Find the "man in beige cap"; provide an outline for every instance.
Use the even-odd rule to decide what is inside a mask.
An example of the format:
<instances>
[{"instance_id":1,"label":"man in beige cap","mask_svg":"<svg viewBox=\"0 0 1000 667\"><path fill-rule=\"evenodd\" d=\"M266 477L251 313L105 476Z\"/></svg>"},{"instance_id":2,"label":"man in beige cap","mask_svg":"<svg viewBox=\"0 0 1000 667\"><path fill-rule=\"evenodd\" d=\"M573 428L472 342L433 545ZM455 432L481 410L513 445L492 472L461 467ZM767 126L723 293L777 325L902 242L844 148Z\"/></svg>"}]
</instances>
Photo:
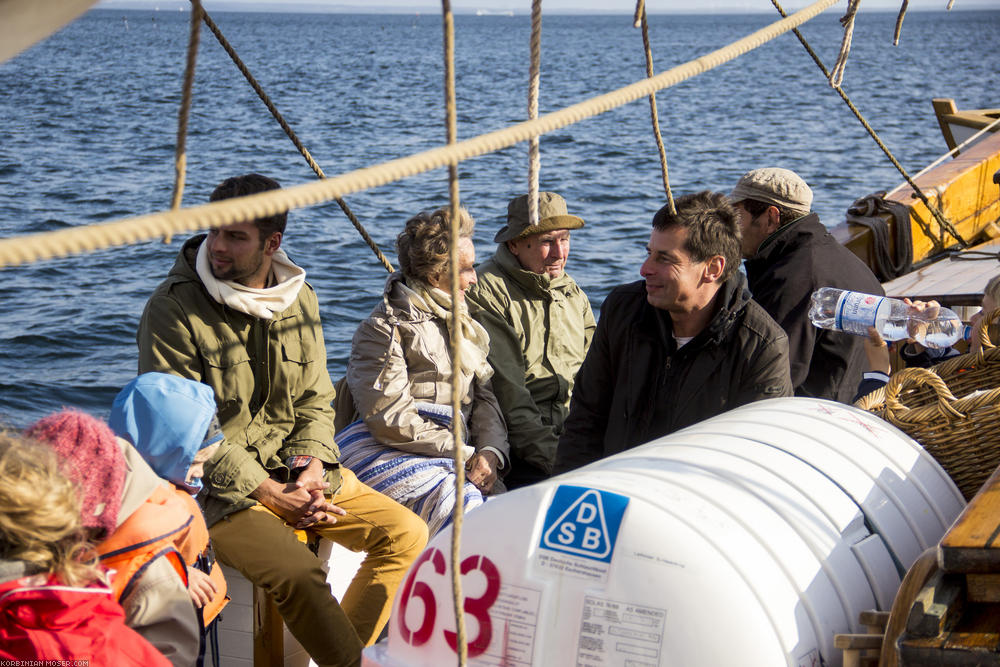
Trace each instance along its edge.
<instances>
[{"instance_id":1,"label":"man in beige cap","mask_svg":"<svg viewBox=\"0 0 1000 667\"><path fill-rule=\"evenodd\" d=\"M570 231L585 226L582 218L569 214L563 197L551 192L538 193L538 223L530 224L528 194L516 198L508 204L507 224L494 236L498 246L495 255L477 268L478 282L466 293L474 316L488 331L490 338L489 361L494 369L493 388L507 423L512 467L504 481L508 488L517 488L551 476L557 445L569 407L574 378L585 356L596 325L587 296L565 271L570 247Z\"/></svg>"},{"instance_id":2,"label":"man in beige cap","mask_svg":"<svg viewBox=\"0 0 1000 667\"><path fill-rule=\"evenodd\" d=\"M754 299L778 322L788 335L792 383L796 395L850 402L867 365L863 337L813 327L808 317L811 293L821 287L828 286L873 294L884 294L879 281L863 262L834 238L811 210L813 195L808 185L794 172L779 168L761 168L743 174L729 197L739 215L742 234L742 250L749 287Z\"/></svg>"}]
</instances>

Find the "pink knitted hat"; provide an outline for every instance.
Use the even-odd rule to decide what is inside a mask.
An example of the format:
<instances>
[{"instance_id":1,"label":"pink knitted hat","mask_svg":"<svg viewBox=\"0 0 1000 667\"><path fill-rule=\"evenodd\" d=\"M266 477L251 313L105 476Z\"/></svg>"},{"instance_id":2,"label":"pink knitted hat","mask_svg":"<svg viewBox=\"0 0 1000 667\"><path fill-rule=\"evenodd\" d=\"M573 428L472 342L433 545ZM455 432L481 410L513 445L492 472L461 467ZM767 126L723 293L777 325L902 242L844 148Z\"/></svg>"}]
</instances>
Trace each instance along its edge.
<instances>
[{"instance_id":1,"label":"pink knitted hat","mask_svg":"<svg viewBox=\"0 0 1000 667\"><path fill-rule=\"evenodd\" d=\"M43 418L28 428L25 435L50 445L59 457L61 471L77 485L81 503L82 524L86 527L104 531L98 538L102 539L114 532L121 504L126 472L126 463L122 452L111 429L100 420L78 411L65 410Z\"/></svg>"}]
</instances>

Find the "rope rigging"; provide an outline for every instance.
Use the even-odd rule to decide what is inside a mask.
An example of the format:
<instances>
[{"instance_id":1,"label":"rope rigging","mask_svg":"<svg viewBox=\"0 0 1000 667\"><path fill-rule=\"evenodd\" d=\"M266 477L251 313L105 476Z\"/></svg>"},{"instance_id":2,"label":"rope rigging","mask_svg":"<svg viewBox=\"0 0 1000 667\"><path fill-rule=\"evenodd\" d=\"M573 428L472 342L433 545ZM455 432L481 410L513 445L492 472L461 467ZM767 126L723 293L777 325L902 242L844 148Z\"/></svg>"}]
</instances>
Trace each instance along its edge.
<instances>
[{"instance_id":1,"label":"rope rigging","mask_svg":"<svg viewBox=\"0 0 1000 667\"><path fill-rule=\"evenodd\" d=\"M186 166L186 145L187 129L191 103L197 53L199 42L201 17L203 10L200 0L191 0L192 4L189 39L183 84L182 99L179 111L176 149L175 150L175 184L172 198L171 209L179 209L182 201L185 182ZM170 236L166 235L166 242L170 241Z\"/></svg>"},{"instance_id":2,"label":"rope rigging","mask_svg":"<svg viewBox=\"0 0 1000 667\"><path fill-rule=\"evenodd\" d=\"M248 221L280 212L327 202L351 193L369 189L451 164L496 151L603 113L718 67L796 28L836 4L839 0L818 0L801 10L728 45L656 75L529 120L471 138L331 177L250 196L89 225L0 239L0 267L161 238L170 233L188 232Z\"/></svg>"},{"instance_id":3,"label":"rope rigging","mask_svg":"<svg viewBox=\"0 0 1000 667\"><path fill-rule=\"evenodd\" d=\"M268 96L209 15L203 12L203 20L212 33L283 130L306 161L309 166L320 179L325 179L326 175ZM390 262L346 203L340 196L333 198L369 247L389 273L394 270Z\"/></svg>"},{"instance_id":4,"label":"rope rigging","mask_svg":"<svg viewBox=\"0 0 1000 667\"><path fill-rule=\"evenodd\" d=\"M528 107L528 119L533 120L538 118L538 104L540 81L541 6L541 0L532 0ZM539 137L535 136L529 140L529 188L528 192L529 220L530 225L538 225L538 200L540 164Z\"/></svg>"},{"instance_id":5,"label":"rope rigging","mask_svg":"<svg viewBox=\"0 0 1000 667\"><path fill-rule=\"evenodd\" d=\"M954 238L963 249L970 245L936 206L932 204L928 198L905 170L841 87L838 83L832 86L862 125L907 183L913 190L915 196L921 200L937 221L941 228ZM798 29L794 27L792 31L802 44L810 56L826 77L830 79L831 75L819 57ZM926 237L934 242L935 246L940 250L944 249L943 239L937 238L926 223L918 217L914 217ZM788 16L777 0L770 0L782 17Z\"/></svg>"},{"instance_id":6,"label":"rope rigging","mask_svg":"<svg viewBox=\"0 0 1000 667\"><path fill-rule=\"evenodd\" d=\"M668 210L673 214L677 214L669 182L667 159L660 129L655 92L649 94L651 120L655 139L660 160L662 179L667 200ZM641 26L645 57L647 78L652 78L654 74L652 56L648 30L648 23L644 0L637 0L634 23L633 27Z\"/></svg>"},{"instance_id":7,"label":"rope rigging","mask_svg":"<svg viewBox=\"0 0 1000 667\"><path fill-rule=\"evenodd\" d=\"M460 323L462 302L459 298L460 286L458 247L460 228L460 199L457 160L448 164L448 179L451 210L450 221L449 263L451 303L450 347L452 368L451 378L452 440L455 470L455 503L453 508L450 562L454 610L456 622L456 652L459 667L465 667L468 655L460 566L461 553L461 537L464 515L465 466L463 444L460 385L462 368L461 348L463 336ZM444 74L446 142L452 147L457 140L456 102L454 64L454 21L449 0L442 0L443 39L444 47Z\"/></svg>"}]
</instances>

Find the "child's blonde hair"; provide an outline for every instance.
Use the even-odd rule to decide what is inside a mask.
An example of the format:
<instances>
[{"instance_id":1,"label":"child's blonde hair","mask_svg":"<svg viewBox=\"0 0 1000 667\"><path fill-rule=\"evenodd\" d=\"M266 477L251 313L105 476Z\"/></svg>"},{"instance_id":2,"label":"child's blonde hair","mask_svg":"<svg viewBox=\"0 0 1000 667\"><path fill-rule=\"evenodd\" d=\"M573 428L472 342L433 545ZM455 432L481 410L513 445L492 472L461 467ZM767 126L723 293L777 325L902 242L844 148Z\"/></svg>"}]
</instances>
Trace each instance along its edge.
<instances>
[{"instance_id":1,"label":"child's blonde hair","mask_svg":"<svg viewBox=\"0 0 1000 667\"><path fill-rule=\"evenodd\" d=\"M0 558L27 562L59 577L62 583L74 586L87 585L99 578L100 574L93 546L88 542L81 524L78 494L73 484L60 473L56 457L49 447L7 431L0 431Z\"/></svg>"},{"instance_id":2,"label":"child's blonde hair","mask_svg":"<svg viewBox=\"0 0 1000 667\"><path fill-rule=\"evenodd\" d=\"M999 274L991 278L984 289L984 296L990 296L995 304L1000 305L1000 274Z\"/></svg>"}]
</instances>

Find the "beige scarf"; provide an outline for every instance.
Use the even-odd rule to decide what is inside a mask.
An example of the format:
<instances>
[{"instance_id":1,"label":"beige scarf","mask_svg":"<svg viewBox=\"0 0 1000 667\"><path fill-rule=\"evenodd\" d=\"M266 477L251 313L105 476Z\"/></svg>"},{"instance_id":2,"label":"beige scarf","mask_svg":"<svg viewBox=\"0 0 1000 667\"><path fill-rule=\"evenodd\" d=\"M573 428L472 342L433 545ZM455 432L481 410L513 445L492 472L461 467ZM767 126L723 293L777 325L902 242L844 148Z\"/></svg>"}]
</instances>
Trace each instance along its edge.
<instances>
[{"instance_id":1,"label":"beige scarf","mask_svg":"<svg viewBox=\"0 0 1000 667\"><path fill-rule=\"evenodd\" d=\"M470 316L467 304L463 302L459 310L459 323L461 327L462 339L460 348L462 368L466 375L473 371L481 382L492 377L493 371L487 360L489 349L489 336L485 329ZM451 307L452 301L450 293L412 278L406 278L407 283L399 282L412 304L419 309L445 321L447 326L451 328L452 314Z\"/></svg>"},{"instance_id":2,"label":"beige scarf","mask_svg":"<svg viewBox=\"0 0 1000 667\"><path fill-rule=\"evenodd\" d=\"M213 275L209 264L207 240L200 245L196 259L196 271L204 286L215 301L251 316L263 319L272 319L274 313L282 311L294 303L305 280L306 271L293 263L280 247L273 255L271 271L277 284L267 288L251 288L233 281L216 279Z\"/></svg>"}]
</instances>

